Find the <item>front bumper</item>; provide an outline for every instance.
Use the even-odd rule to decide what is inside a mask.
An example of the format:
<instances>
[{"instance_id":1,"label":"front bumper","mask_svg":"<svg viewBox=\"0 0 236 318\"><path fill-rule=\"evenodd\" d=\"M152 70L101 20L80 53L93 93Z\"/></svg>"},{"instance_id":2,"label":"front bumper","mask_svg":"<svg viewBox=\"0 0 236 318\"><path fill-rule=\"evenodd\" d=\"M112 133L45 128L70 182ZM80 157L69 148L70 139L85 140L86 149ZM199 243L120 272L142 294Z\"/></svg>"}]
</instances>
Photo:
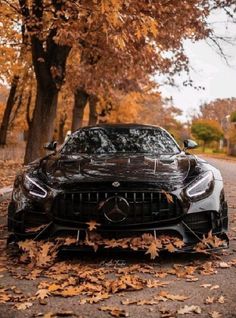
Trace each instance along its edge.
<instances>
[{"instance_id":1,"label":"front bumper","mask_svg":"<svg viewBox=\"0 0 236 318\"><path fill-rule=\"evenodd\" d=\"M174 216L172 219L143 222L132 224L123 223L117 224L111 224L100 222L102 225L97 228L97 232L104 236L114 238L136 236L145 233L149 233L157 235L166 234L176 236L182 239L186 246L190 246L199 242L206 235L210 232L215 235L225 238L228 227L228 213L227 204L224 199L222 183L221 181L211 196L195 203L187 203L183 209L180 203L177 207L178 208L175 212L172 208L168 210ZM80 217L75 215L73 219L65 212L68 205L63 208L59 209L57 204L56 209L63 211L62 215L56 212L53 207L56 197L52 197L51 200L33 201L22 192L21 188L14 189L12 200L9 206L8 223L9 230L12 234L9 239L9 241L13 240L17 241L28 238L40 239L71 236L78 237L78 233L82 238L88 229L87 221L80 222ZM42 225L39 231L31 230L31 229ZM176 200L180 201L180 195L176 193ZM162 212L169 206L166 202ZM140 213L142 212L139 208L136 212Z\"/></svg>"},{"instance_id":2,"label":"front bumper","mask_svg":"<svg viewBox=\"0 0 236 318\"><path fill-rule=\"evenodd\" d=\"M177 223L175 224L167 224L163 226L159 226L156 224L139 225L122 227L106 226L99 226L96 231L99 234L106 238L111 238L116 239L128 237L133 237L141 235L145 233L149 233L156 237L160 235L167 235L180 238L184 243L184 247L178 250L182 252L190 252L194 251L194 246L203 239L203 235L207 235L211 230L214 235L225 241L223 248L227 248L228 246L227 228L228 218L225 210L221 217L216 218L216 213L212 212L204 212L188 215ZM9 237L8 242L23 240L28 238L35 239L50 239L70 237L76 238L78 242L84 239L88 230L87 224L74 224L68 221L57 219L46 224L37 231L31 231L29 229L23 233L15 231ZM18 221L15 225L19 228L22 226L22 222ZM78 245L72 248L79 249Z\"/></svg>"}]
</instances>

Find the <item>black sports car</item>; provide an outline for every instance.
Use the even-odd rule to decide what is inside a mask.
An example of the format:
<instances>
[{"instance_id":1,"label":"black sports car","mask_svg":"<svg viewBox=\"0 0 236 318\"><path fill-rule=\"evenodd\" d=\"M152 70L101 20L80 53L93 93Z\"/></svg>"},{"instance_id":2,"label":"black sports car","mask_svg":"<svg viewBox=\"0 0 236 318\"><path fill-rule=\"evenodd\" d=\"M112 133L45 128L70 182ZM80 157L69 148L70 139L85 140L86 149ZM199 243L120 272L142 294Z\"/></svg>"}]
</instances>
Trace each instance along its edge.
<instances>
[{"instance_id":1,"label":"black sports car","mask_svg":"<svg viewBox=\"0 0 236 318\"><path fill-rule=\"evenodd\" d=\"M8 225L16 240L32 236L39 238L45 236L77 235L86 231L88 222L92 220L100 224L99 232L113 237L126 236L147 232L156 233L170 233L180 236L188 247L197 242L210 231L220 237L225 237L228 225L227 204L225 200L222 177L219 171L207 162L187 152L186 149L195 148L197 144L189 139L184 141L185 149L181 150L177 143L167 131L159 127L130 124L114 125L110 124L82 128L73 133L59 150L55 150L56 143L48 144L47 149L52 151L49 155L30 164L16 177L11 201L9 208ZM46 225L36 232L30 229L41 225Z\"/></svg>"}]
</instances>

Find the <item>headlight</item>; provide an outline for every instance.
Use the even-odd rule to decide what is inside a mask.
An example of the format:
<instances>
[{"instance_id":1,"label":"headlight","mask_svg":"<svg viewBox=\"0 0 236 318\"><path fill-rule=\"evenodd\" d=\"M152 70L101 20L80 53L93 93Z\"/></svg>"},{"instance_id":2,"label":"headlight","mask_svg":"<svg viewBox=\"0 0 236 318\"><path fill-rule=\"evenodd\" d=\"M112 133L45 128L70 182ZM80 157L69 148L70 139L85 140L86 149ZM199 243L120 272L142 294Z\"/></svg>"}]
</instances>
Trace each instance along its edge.
<instances>
[{"instance_id":1,"label":"headlight","mask_svg":"<svg viewBox=\"0 0 236 318\"><path fill-rule=\"evenodd\" d=\"M191 183L187 187L185 191L186 195L191 199L195 200L199 200L203 198L208 196L212 191L214 186L214 177L212 172L210 171L209 171L202 174Z\"/></svg>"},{"instance_id":2,"label":"headlight","mask_svg":"<svg viewBox=\"0 0 236 318\"><path fill-rule=\"evenodd\" d=\"M47 195L47 191L34 180L27 175L25 175L24 180L24 187L28 190L31 195L36 197L45 198Z\"/></svg>"}]
</instances>

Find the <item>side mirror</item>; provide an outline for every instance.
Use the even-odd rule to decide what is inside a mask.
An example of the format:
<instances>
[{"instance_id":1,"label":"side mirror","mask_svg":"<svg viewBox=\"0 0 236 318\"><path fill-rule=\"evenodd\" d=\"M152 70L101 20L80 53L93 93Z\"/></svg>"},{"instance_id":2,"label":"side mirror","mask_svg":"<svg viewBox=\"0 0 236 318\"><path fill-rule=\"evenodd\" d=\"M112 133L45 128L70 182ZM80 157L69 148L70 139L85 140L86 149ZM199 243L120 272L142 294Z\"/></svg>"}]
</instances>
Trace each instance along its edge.
<instances>
[{"instance_id":1,"label":"side mirror","mask_svg":"<svg viewBox=\"0 0 236 318\"><path fill-rule=\"evenodd\" d=\"M190 139L185 139L183 143L184 143L184 150L190 149L194 149L198 147L198 144L194 141Z\"/></svg>"},{"instance_id":2,"label":"side mirror","mask_svg":"<svg viewBox=\"0 0 236 318\"><path fill-rule=\"evenodd\" d=\"M57 141L52 141L48 143L47 142L44 146L44 149L51 151L55 151L57 146Z\"/></svg>"}]
</instances>

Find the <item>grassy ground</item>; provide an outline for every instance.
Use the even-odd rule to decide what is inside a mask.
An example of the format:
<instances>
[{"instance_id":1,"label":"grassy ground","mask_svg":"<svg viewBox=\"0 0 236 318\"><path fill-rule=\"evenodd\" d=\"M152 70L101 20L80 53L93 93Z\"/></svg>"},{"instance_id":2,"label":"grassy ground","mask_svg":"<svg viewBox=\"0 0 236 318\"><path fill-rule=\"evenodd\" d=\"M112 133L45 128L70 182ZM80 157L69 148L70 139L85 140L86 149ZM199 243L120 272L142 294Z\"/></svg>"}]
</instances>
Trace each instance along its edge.
<instances>
[{"instance_id":1,"label":"grassy ground","mask_svg":"<svg viewBox=\"0 0 236 318\"><path fill-rule=\"evenodd\" d=\"M217 152L215 149L211 148L205 148L205 149L204 153L202 147L200 147L198 148L190 151L190 152L196 155L201 155L208 156L212 158L216 158L230 160L236 160L236 156L231 156L227 155L226 150L222 152Z\"/></svg>"}]
</instances>

